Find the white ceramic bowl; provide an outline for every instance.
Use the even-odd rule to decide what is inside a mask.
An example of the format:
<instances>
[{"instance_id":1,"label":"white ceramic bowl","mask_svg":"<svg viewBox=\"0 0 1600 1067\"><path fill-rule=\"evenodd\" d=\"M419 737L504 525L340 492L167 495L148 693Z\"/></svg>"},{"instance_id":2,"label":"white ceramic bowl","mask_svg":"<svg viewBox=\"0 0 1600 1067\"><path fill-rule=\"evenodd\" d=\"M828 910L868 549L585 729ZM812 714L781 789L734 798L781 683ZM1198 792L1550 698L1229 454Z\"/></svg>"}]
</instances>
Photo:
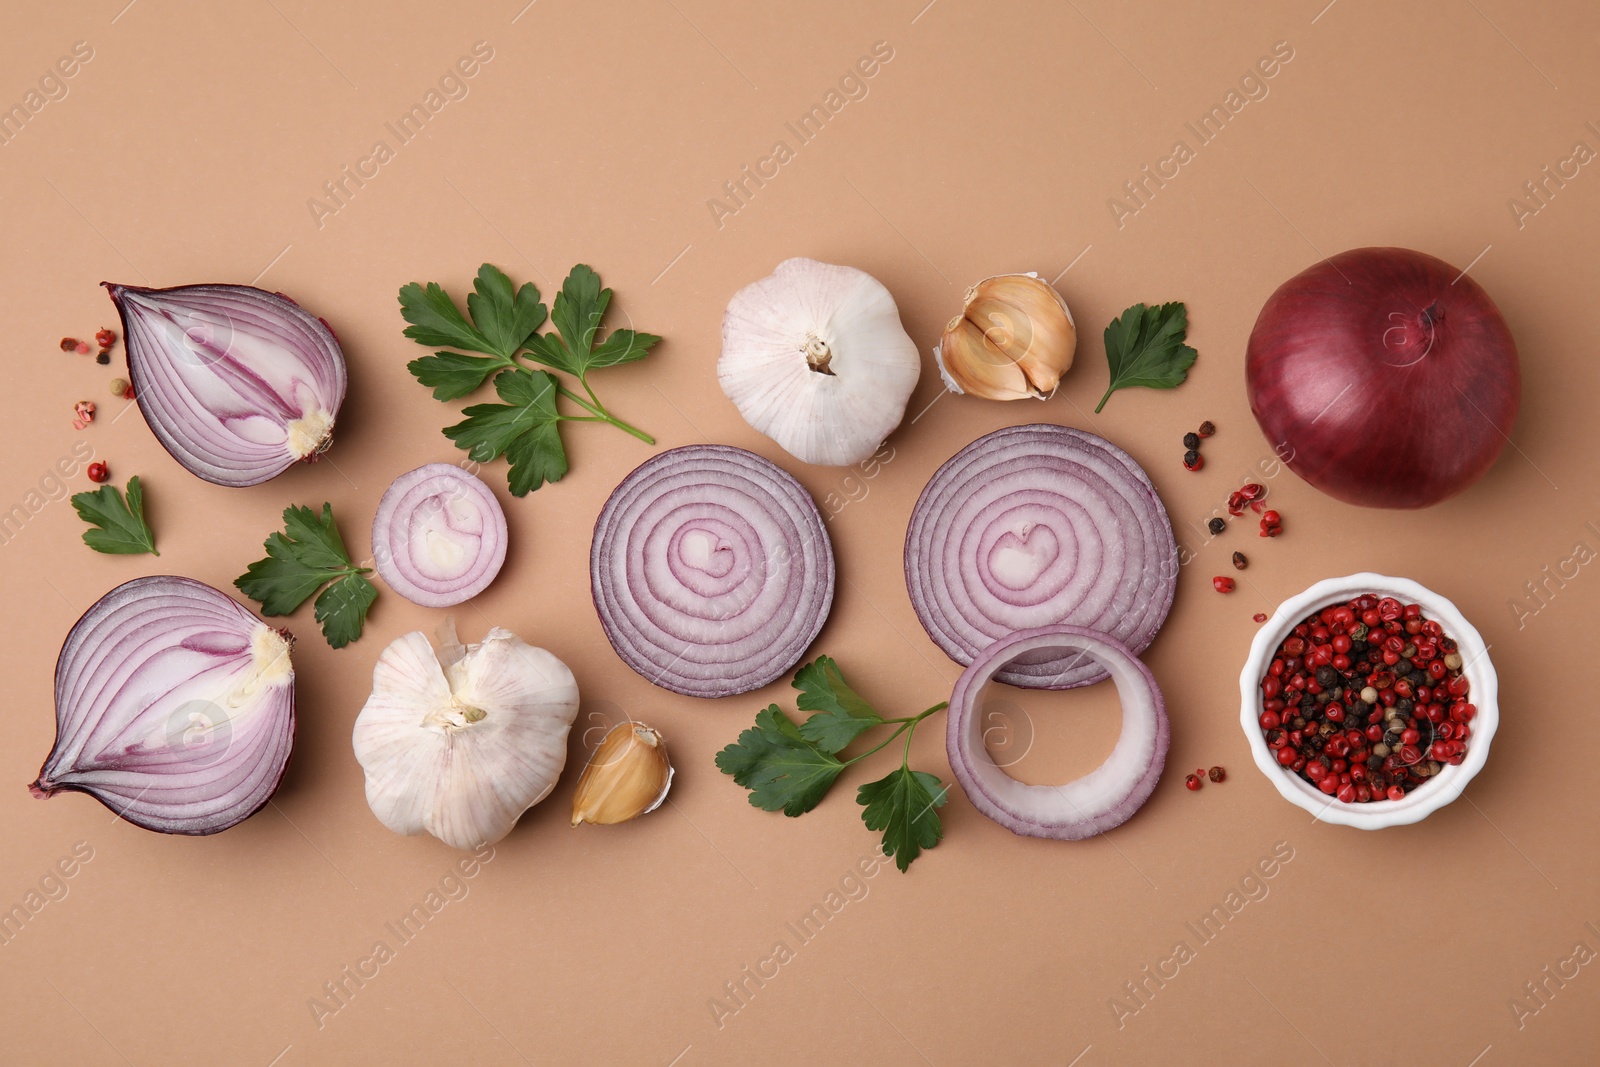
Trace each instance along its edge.
<instances>
[{"instance_id":1,"label":"white ceramic bowl","mask_svg":"<svg viewBox=\"0 0 1600 1067\"><path fill-rule=\"evenodd\" d=\"M1485 763L1498 723L1497 677L1481 635L1449 600L1411 580L1370 573L1360 573L1322 581L1282 603L1257 633L1240 677L1241 723L1257 767L1287 800L1327 822L1367 829L1378 829L1417 822L1457 798ZM1425 617L1439 622L1446 636L1457 641L1470 687L1468 698L1478 709L1462 764L1444 766L1438 774L1397 801L1343 804L1279 764L1260 726L1260 684L1277 648L1303 618L1330 605L1344 603L1364 593L1393 597L1405 603L1419 603Z\"/></svg>"}]
</instances>

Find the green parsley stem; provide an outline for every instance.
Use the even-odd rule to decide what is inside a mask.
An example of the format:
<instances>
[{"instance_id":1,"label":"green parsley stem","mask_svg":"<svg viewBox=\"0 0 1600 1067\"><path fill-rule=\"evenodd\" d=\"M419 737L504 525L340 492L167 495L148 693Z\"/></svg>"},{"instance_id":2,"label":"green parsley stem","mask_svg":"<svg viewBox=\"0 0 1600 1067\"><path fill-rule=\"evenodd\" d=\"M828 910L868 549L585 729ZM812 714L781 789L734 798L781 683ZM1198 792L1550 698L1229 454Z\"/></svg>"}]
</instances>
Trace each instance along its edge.
<instances>
[{"instance_id":1,"label":"green parsley stem","mask_svg":"<svg viewBox=\"0 0 1600 1067\"><path fill-rule=\"evenodd\" d=\"M942 702L917 715L905 718L884 720L884 724L899 724L891 734L877 745L845 761L843 765L847 767L877 752L892 743L903 733L907 733L906 761L909 760L910 731L914 731L915 726L924 719L948 707L948 702Z\"/></svg>"},{"instance_id":2,"label":"green parsley stem","mask_svg":"<svg viewBox=\"0 0 1600 1067\"><path fill-rule=\"evenodd\" d=\"M1113 384L1106 392L1093 412L1099 414L1102 409L1109 398L1117 387Z\"/></svg>"},{"instance_id":3,"label":"green parsley stem","mask_svg":"<svg viewBox=\"0 0 1600 1067\"><path fill-rule=\"evenodd\" d=\"M597 421L606 422L626 432L647 444L653 445L657 442L653 437L614 416L596 401L591 403L563 385L557 384L558 393L591 413ZM591 421L578 416L576 421ZM585 382L585 389L589 388Z\"/></svg>"}]
</instances>

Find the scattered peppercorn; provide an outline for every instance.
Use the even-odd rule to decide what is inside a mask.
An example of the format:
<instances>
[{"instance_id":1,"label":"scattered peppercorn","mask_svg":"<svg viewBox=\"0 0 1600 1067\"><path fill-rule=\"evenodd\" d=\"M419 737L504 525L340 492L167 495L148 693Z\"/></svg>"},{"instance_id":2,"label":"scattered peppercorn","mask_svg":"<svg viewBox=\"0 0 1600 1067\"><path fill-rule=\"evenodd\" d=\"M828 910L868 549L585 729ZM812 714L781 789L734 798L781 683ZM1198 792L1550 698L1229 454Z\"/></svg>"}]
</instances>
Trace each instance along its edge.
<instances>
[{"instance_id":1,"label":"scattered peppercorn","mask_svg":"<svg viewBox=\"0 0 1600 1067\"><path fill-rule=\"evenodd\" d=\"M1252 616L1253 620L1258 624L1266 622L1268 618L1267 614L1263 612L1258 612Z\"/></svg>"},{"instance_id":2,"label":"scattered peppercorn","mask_svg":"<svg viewBox=\"0 0 1600 1067\"><path fill-rule=\"evenodd\" d=\"M86 473L91 482L100 483L106 482L109 478L109 470L107 464L99 460L88 465Z\"/></svg>"},{"instance_id":3,"label":"scattered peppercorn","mask_svg":"<svg viewBox=\"0 0 1600 1067\"><path fill-rule=\"evenodd\" d=\"M1345 804L1399 799L1449 765L1461 764L1477 708L1465 700L1471 688L1464 674L1444 662L1456 647L1437 621L1424 618L1420 606L1370 592L1307 616L1282 641L1261 682L1262 703L1259 721L1278 763Z\"/></svg>"},{"instance_id":4,"label":"scattered peppercorn","mask_svg":"<svg viewBox=\"0 0 1600 1067\"><path fill-rule=\"evenodd\" d=\"M1209 769L1208 774L1209 779L1214 783L1219 783L1225 780L1226 773L1223 767L1219 766L1214 766Z\"/></svg>"},{"instance_id":5,"label":"scattered peppercorn","mask_svg":"<svg viewBox=\"0 0 1600 1067\"><path fill-rule=\"evenodd\" d=\"M1219 517L1214 517L1208 521L1207 527L1210 533L1214 535L1220 534L1225 530L1226 526L1225 520Z\"/></svg>"},{"instance_id":6,"label":"scattered peppercorn","mask_svg":"<svg viewBox=\"0 0 1600 1067\"><path fill-rule=\"evenodd\" d=\"M1186 450L1195 450L1199 448L1200 439L1198 433L1190 432L1184 435L1183 439L1183 445Z\"/></svg>"},{"instance_id":7,"label":"scattered peppercorn","mask_svg":"<svg viewBox=\"0 0 1600 1067\"><path fill-rule=\"evenodd\" d=\"M121 378L113 378L109 384L109 388L110 394L114 397L123 397L130 387L128 380Z\"/></svg>"},{"instance_id":8,"label":"scattered peppercorn","mask_svg":"<svg viewBox=\"0 0 1600 1067\"><path fill-rule=\"evenodd\" d=\"M93 421L96 408L92 401L84 400L77 402L74 406L74 418L73 425L75 429L82 430Z\"/></svg>"},{"instance_id":9,"label":"scattered peppercorn","mask_svg":"<svg viewBox=\"0 0 1600 1067\"><path fill-rule=\"evenodd\" d=\"M75 351L79 354L86 355L90 353L92 347L87 343L82 341L78 341L75 346Z\"/></svg>"},{"instance_id":10,"label":"scattered peppercorn","mask_svg":"<svg viewBox=\"0 0 1600 1067\"><path fill-rule=\"evenodd\" d=\"M60 350L68 353L77 351L80 342L74 338L68 337L63 337L60 342Z\"/></svg>"},{"instance_id":11,"label":"scattered peppercorn","mask_svg":"<svg viewBox=\"0 0 1600 1067\"><path fill-rule=\"evenodd\" d=\"M1190 471L1198 471L1203 465L1203 460L1197 450L1191 450L1186 452L1183 458L1183 463L1185 468Z\"/></svg>"},{"instance_id":12,"label":"scattered peppercorn","mask_svg":"<svg viewBox=\"0 0 1600 1067\"><path fill-rule=\"evenodd\" d=\"M1197 791L1203 786L1203 780L1198 774L1188 774L1185 779L1185 786L1192 791Z\"/></svg>"},{"instance_id":13,"label":"scattered peppercorn","mask_svg":"<svg viewBox=\"0 0 1600 1067\"><path fill-rule=\"evenodd\" d=\"M1231 561L1234 567L1239 570L1247 569L1248 564L1248 560L1242 552L1236 551L1232 553Z\"/></svg>"},{"instance_id":14,"label":"scattered peppercorn","mask_svg":"<svg viewBox=\"0 0 1600 1067\"><path fill-rule=\"evenodd\" d=\"M109 365L111 361L110 351L102 350L96 354L96 363L100 365Z\"/></svg>"},{"instance_id":15,"label":"scattered peppercorn","mask_svg":"<svg viewBox=\"0 0 1600 1067\"><path fill-rule=\"evenodd\" d=\"M1235 580L1231 578L1222 576L1217 576L1213 578L1213 585L1216 590L1221 593L1230 593L1234 591L1236 587Z\"/></svg>"},{"instance_id":16,"label":"scattered peppercorn","mask_svg":"<svg viewBox=\"0 0 1600 1067\"><path fill-rule=\"evenodd\" d=\"M1260 525L1260 537L1278 537L1282 531L1282 520L1280 514L1274 510L1266 510L1262 515Z\"/></svg>"},{"instance_id":17,"label":"scattered peppercorn","mask_svg":"<svg viewBox=\"0 0 1600 1067\"><path fill-rule=\"evenodd\" d=\"M131 400L135 399L135 393L131 384L129 384L122 395L124 399Z\"/></svg>"},{"instance_id":18,"label":"scattered peppercorn","mask_svg":"<svg viewBox=\"0 0 1600 1067\"><path fill-rule=\"evenodd\" d=\"M1215 434L1215 425L1208 420L1201 423L1197 431L1200 438L1207 438Z\"/></svg>"},{"instance_id":19,"label":"scattered peppercorn","mask_svg":"<svg viewBox=\"0 0 1600 1067\"><path fill-rule=\"evenodd\" d=\"M109 329L103 328L96 332L95 337L96 343L103 349L109 349L115 342L117 338L115 333Z\"/></svg>"}]
</instances>

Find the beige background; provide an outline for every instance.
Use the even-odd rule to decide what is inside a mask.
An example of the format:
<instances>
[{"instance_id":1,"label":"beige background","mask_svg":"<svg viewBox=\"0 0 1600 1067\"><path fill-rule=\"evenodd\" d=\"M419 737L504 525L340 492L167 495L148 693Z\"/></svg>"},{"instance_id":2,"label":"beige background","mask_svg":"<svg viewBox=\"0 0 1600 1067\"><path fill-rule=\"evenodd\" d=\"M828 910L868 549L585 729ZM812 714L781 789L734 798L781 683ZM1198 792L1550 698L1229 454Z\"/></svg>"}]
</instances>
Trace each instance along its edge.
<instances>
[{"instance_id":1,"label":"beige background","mask_svg":"<svg viewBox=\"0 0 1600 1067\"><path fill-rule=\"evenodd\" d=\"M1510 605L1582 541L1600 548L1594 441L1598 174L1589 165L1520 226L1507 201L1581 142L1600 149L1600 14L1591 3L1493 0L979 4L966 0L764 5L672 0L372 4L96 2L10 7L0 39L0 106L18 102L81 40L94 55L0 151L5 373L0 509L22 504L77 440L146 485L161 558L96 556L59 491L0 548L6 623L0 817L0 907L18 905L80 841L93 856L0 952L0 1058L9 1063L633 1062L1134 1063L1579 1063L1600 1054L1600 967L1586 966L1521 1023L1509 1002L1585 943L1600 950L1592 641L1600 584L1587 567L1521 622ZM394 474L458 454L437 432L453 415L411 380L394 292L404 281L437 279L462 292L484 258L550 292L573 262L590 262L618 292L617 317L668 338L645 364L598 377L604 399L667 445L730 441L781 461L830 507L842 580L820 642L871 697L903 714L945 698L958 672L920 632L900 580L901 533L914 497L939 463L983 431L1044 418L1103 432L1146 465L1195 559L1149 660L1166 693L1174 730L1167 777L1135 820L1077 845L1018 839L952 798L943 843L904 875L886 869L720 1028L710 1005L840 881L874 847L851 796L866 767L802 820L757 812L710 761L784 686L708 705L657 690L619 663L600 633L587 593L588 530L601 500L652 449L604 427L573 427L569 478L520 501L504 494L514 545L500 579L460 616L469 636L501 623L569 661L586 697L571 759L625 712L663 728L680 771L669 807L625 828L566 828L575 768L419 935L319 1027L308 1004L449 873L458 856L434 841L394 837L369 814L348 737L380 648L438 617L384 591L360 643L334 653L298 612L299 745L273 805L215 839L168 839L121 823L84 795L37 803L24 790L52 742L51 664L71 621L109 587L136 575L174 570L228 589L288 503L333 502L352 551L365 555L374 503ZM1287 531L1271 544L1238 527L1206 546L1202 520L1268 451L1244 400L1241 353L1258 308L1277 283L1325 254L1362 244L1412 245L1471 270L1500 304L1522 348L1525 401L1511 449L1468 493L1422 514L1353 511L1286 474L1271 482ZM1237 722L1236 676L1261 611L1320 578L1365 568L1411 576L1453 598L1493 643L1506 718L1487 767L1462 800L1418 826L1374 834L1311 823L1252 768ZM925 351L978 277L1029 268L1055 278L1084 329L1078 364L1050 403L1005 405L941 395L931 362L879 476L800 466L745 426L714 383L721 311L732 291L795 254L853 264L885 281ZM115 370L56 351L57 338L115 324L101 279L156 285L259 279L334 323L350 360L351 390L328 461L248 490L221 490L190 477L104 391ZM1130 302L1186 300L1200 362L1179 391L1126 391L1090 417L1107 378L1099 330ZM1094 766L1113 743L1111 694L1015 695L1006 744L1021 778L1056 781ZM1177 140L1281 40L1294 57L1198 156L1119 229L1106 201ZM309 204L481 40L494 55L412 142L318 226ZM881 40L894 56L809 145L785 131ZM1294 856L1211 944L1187 930L1281 843ZM796 157L719 226L706 202L782 138ZM1183 940L1197 955L1120 1029L1109 1002ZM1207 417L1219 426L1198 476L1181 470L1179 436ZM1208 586L1236 546L1255 561L1231 599ZM948 778L940 721L916 739L915 764ZM1218 762L1226 784L1186 793L1182 773ZM69 427L73 400L98 401L103 417L81 436Z\"/></svg>"}]
</instances>

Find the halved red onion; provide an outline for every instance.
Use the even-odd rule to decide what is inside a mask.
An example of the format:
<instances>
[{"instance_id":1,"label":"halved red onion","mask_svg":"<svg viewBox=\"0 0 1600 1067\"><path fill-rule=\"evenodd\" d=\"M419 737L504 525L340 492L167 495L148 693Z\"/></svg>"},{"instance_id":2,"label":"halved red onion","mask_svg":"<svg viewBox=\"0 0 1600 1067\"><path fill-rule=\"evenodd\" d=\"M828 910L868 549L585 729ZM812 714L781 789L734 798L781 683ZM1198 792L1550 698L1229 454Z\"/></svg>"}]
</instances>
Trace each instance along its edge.
<instances>
[{"instance_id":1,"label":"halved red onion","mask_svg":"<svg viewBox=\"0 0 1600 1067\"><path fill-rule=\"evenodd\" d=\"M833 600L835 570L831 544L814 501L794 478L764 458L734 446L704 445L676 448L657 455L633 471L612 494L597 519L591 553L592 594L603 629L622 660L655 685L690 696L721 697L759 689L790 672L820 631Z\"/></svg>"},{"instance_id":2,"label":"halved red onion","mask_svg":"<svg viewBox=\"0 0 1600 1067\"><path fill-rule=\"evenodd\" d=\"M312 459L327 449L347 384L345 360L330 327L285 297L248 286L212 283L159 289L104 283L121 316L132 384L138 406L158 440L181 465L204 480L227 486L252 486L280 474L296 461Z\"/></svg>"},{"instance_id":3,"label":"halved red onion","mask_svg":"<svg viewBox=\"0 0 1600 1067\"><path fill-rule=\"evenodd\" d=\"M57 661L55 681L57 739L30 791L40 799L67 790L87 793L133 824L163 833L204 835L226 830L262 808L279 785L291 752L295 728L291 636L265 624L231 598L204 583L177 576L151 576L119 585L94 604L71 629Z\"/></svg>"},{"instance_id":4,"label":"halved red onion","mask_svg":"<svg viewBox=\"0 0 1600 1067\"><path fill-rule=\"evenodd\" d=\"M1019 835L1076 841L1113 828L1128 820L1151 795L1163 769L1170 739L1170 726L1161 692L1151 672L1124 643L1097 631L1073 626L1052 626L1017 632L985 649L959 677L949 704L947 750L952 771L977 810ZM992 760L985 746L981 698L987 683L1002 676L1006 666L1021 657L1048 652L1057 662L1090 659L1113 679L1122 703L1123 729L1110 756L1092 773L1063 785L1028 785L1012 778Z\"/></svg>"},{"instance_id":5,"label":"halved red onion","mask_svg":"<svg viewBox=\"0 0 1600 1067\"><path fill-rule=\"evenodd\" d=\"M508 540L506 518L490 487L470 473L449 463L427 464L398 477L381 498L373 523L372 540L376 568L392 589L425 608L457 605L477 595L495 579L504 561Z\"/></svg>"},{"instance_id":6,"label":"halved red onion","mask_svg":"<svg viewBox=\"0 0 1600 1067\"><path fill-rule=\"evenodd\" d=\"M907 586L915 612L931 638L958 664L971 664L979 652L1014 631L1059 624L1094 627L1140 652L1150 644L1171 608L1179 566L1170 520L1146 473L1130 456L1098 435L1050 423L1003 428L969 444L936 471L915 505L908 528L904 555ZM1103 667L1044 652L1021 655L997 677L1018 687L1060 689L1090 684L1107 677Z\"/></svg>"}]
</instances>

